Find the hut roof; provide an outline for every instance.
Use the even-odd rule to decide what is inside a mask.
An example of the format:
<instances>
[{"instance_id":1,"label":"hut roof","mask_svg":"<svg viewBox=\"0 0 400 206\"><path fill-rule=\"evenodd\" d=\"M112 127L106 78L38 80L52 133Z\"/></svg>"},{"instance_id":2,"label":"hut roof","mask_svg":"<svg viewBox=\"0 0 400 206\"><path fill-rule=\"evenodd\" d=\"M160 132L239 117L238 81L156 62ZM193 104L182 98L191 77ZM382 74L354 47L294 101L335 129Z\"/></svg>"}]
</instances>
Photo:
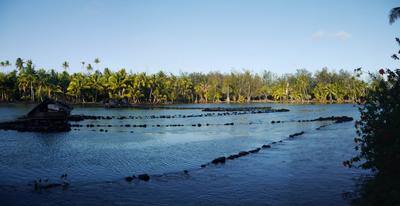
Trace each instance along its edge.
<instances>
[{"instance_id":1,"label":"hut roof","mask_svg":"<svg viewBox=\"0 0 400 206\"><path fill-rule=\"evenodd\" d=\"M41 113L54 112L58 112L63 113L69 115L71 110L72 110L72 107L62 102L47 98L46 99L31 110L27 115L28 117L32 117L36 115L34 114Z\"/></svg>"}]
</instances>

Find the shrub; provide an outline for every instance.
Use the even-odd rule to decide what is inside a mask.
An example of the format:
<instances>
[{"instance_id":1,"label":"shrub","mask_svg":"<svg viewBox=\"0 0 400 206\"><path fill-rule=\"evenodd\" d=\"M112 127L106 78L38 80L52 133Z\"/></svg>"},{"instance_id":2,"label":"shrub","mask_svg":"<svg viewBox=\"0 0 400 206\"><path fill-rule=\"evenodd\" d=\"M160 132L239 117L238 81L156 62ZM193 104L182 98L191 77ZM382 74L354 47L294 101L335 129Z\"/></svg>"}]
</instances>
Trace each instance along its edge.
<instances>
[{"instance_id":1,"label":"shrub","mask_svg":"<svg viewBox=\"0 0 400 206\"><path fill-rule=\"evenodd\" d=\"M344 163L345 165L350 166L354 165L358 162L362 162L358 166L364 169L368 169L389 175L400 175L400 87L400 69L392 71L388 69L386 71L382 69L378 72L382 75L385 75L386 79L371 75L377 84L374 89L370 89L359 109L360 113L360 120L355 122L358 136L354 139L357 144L356 150L360 150L359 155Z\"/></svg>"},{"instance_id":2,"label":"shrub","mask_svg":"<svg viewBox=\"0 0 400 206\"><path fill-rule=\"evenodd\" d=\"M371 75L374 81L373 87L370 88L365 98L359 108L360 114L360 120L356 121L357 136L354 140L357 144L355 149L361 151L358 155L350 160L344 162L344 165L349 167L356 166L365 169L369 169L373 171L373 178L369 179L361 184L363 185L358 192L358 198L352 202L356 205L400 205L400 69L392 71L388 69L385 70L381 69L378 75Z\"/></svg>"}]
</instances>

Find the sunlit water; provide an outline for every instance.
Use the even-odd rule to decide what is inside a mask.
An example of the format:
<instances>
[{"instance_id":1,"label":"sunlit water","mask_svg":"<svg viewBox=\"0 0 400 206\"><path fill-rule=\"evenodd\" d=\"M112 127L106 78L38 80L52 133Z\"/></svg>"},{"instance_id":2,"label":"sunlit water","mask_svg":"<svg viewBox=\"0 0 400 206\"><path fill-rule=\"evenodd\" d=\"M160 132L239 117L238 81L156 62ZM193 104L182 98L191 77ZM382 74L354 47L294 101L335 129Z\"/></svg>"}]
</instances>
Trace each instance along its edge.
<instances>
[{"instance_id":1,"label":"sunlit water","mask_svg":"<svg viewBox=\"0 0 400 206\"><path fill-rule=\"evenodd\" d=\"M12 131L0 131L0 202L10 205L66 205L87 204L128 205L136 204L159 205L177 204L186 205L337 205L349 204L341 195L354 189L354 179L360 175L361 171L344 168L341 163L354 155L354 122L331 125L320 130L314 129L326 123L320 122L293 122L281 124L271 124L271 120L288 120L311 119L322 116L345 115L358 118L357 108L352 105L295 105L271 104L275 108L289 108L290 112L215 117L161 119L87 120L81 123L104 124L148 124L147 128L136 128L116 127L108 128L108 133L90 130L99 128L83 128L79 131L73 131L65 133L24 133ZM156 109L152 110L85 108L77 108L73 109L74 114L126 116L132 115L139 116L174 114L201 114L201 110L174 110ZM200 165L209 162L216 157L229 155L245 150L253 149L267 143L284 139L291 133L306 131L302 136L276 144L271 148L228 162L224 165L212 166L200 170ZM48 178L52 181L58 181L60 174L68 173L68 178L71 184L67 189L56 188L39 192L33 191L32 180ZM29 106L8 106L0 106L1 120L10 120L29 111ZM123 180L126 175L145 173L151 174L151 181L128 183ZM212 126L192 127L191 124L220 124L234 122L233 126ZM182 107L245 106L250 105L181 105ZM188 126L180 127L150 127L159 124L183 124ZM253 104L250 106L269 106L269 104ZM189 175L184 174L182 170L189 170Z\"/></svg>"}]
</instances>

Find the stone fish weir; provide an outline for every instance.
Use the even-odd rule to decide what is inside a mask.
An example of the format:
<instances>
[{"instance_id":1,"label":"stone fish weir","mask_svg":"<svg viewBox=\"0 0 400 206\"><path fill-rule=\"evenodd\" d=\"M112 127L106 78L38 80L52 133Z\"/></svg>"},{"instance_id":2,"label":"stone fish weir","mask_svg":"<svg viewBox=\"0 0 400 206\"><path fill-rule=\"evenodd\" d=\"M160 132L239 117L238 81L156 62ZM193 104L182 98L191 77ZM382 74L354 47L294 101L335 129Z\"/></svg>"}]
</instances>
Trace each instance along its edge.
<instances>
[{"instance_id":1,"label":"stone fish weir","mask_svg":"<svg viewBox=\"0 0 400 206\"><path fill-rule=\"evenodd\" d=\"M67 121L71 111L73 108L65 103L51 99L45 99L45 100L33 108L28 114L17 119L15 121L3 122L0 123L0 129L7 130L14 130L24 132L65 132L71 130L70 126Z\"/></svg>"}]
</instances>

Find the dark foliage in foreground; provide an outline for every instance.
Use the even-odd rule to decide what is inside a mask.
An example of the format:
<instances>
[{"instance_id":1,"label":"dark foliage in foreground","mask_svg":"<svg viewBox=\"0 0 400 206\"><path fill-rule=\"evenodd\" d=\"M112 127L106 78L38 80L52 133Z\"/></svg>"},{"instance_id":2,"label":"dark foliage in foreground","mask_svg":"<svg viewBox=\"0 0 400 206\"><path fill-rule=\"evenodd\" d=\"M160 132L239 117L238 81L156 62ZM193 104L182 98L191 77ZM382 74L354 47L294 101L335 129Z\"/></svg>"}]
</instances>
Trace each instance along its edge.
<instances>
[{"instance_id":1,"label":"dark foliage in foreground","mask_svg":"<svg viewBox=\"0 0 400 206\"><path fill-rule=\"evenodd\" d=\"M344 166L357 166L366 169L371 169L374 173L374 177L366 181L360 191L359 198L353 202L357 205L400 205L400 109L400 69L392 71L388 69L386 71L382 69L378 72L387 79L377 76L373 76L377 80L377 84L373 90L369 91L364 103L360 108L361 120L357 121L356 125L358 137L354 138L357 144L356 149L360 151L359 155L349 160L344 162Z\"/></svg>"},{"instance_id":2,"label":"dark foliage in foreground","mask_svg":"<svg viewBox=\"0 0 400 206\"><path fill-rule=\"evenodd\" d=\"M360 151L359 155L349 160L344 162L344 165L351 167L359 162L358 166L364 169L369 169L374 172L371 178L364 180L361 186L358 190L358 197L352 201L353 205L400 205L400 69L393 70L385 69L380 69L378 73L382 76L371 75L374 79L375 85L373 85L365 99L364 106L360 107L361 120L356 122L357 132L358 136L354 141L358 144L355 149ZM390 10L389 21L392 25L400 16L400 7L397 7ZM399 60L400 51L390 57L395 60ZM395 38L396 42L400 45L400 38Z\"/></svg>"}]
</instances>

